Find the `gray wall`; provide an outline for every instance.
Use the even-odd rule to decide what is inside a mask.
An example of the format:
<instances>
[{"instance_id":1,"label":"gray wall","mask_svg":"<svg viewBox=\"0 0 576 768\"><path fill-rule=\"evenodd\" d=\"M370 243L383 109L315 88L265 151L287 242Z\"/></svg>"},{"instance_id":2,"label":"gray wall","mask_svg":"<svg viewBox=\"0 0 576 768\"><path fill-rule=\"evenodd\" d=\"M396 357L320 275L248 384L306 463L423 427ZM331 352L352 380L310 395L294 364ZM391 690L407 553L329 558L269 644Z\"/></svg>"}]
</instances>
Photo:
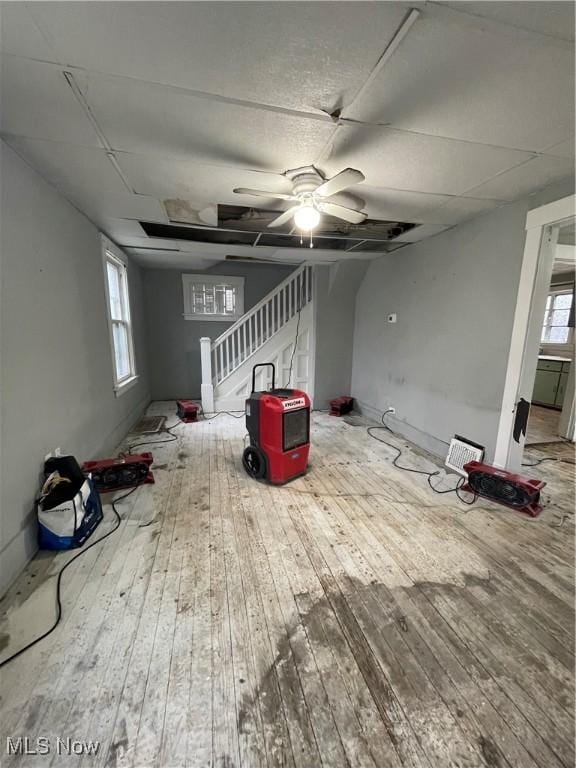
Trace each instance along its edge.
<instances>
[{"instance_id":1,"label":"gray wall","mask_svg":"<svg viewBox=\"0 0 576 768\"><path fill-rule=\"evenodd\" d=\"M151 390L153 399L162 400L181 398L199 398L201 381L200 352L199 339L204 336L214 339L228 328L232 323L209 321L190 321L183 318L182 270L159 270L144 271L144 285L148 338L148 356L150 363ZM209 269L205 273L245 277L244 308L246 312L294 270L293 266L223 262Z\"/></svg>"},{"instance_id":2,"label":"gray wall","mask_svg":"<svg viewBox=\"0 0 576 768\"><path fill-rule=\"evenodd\" d=\"M135 350L140 378L137 384L119 397L114 397L112 361L105 308L104 275L98 230L2 142L1 153L1 201L0 392L0 595L36 551L36 528L33 507L44 456L58 446L83 460L107 453L117 445L149 401L145 352L140 269L131 266L129 275L135 336Z\"/></svg>"},{"instance_id":3,"label":"gray wall","mask_svg":"<svg viewBox=\"0 0 576 768\"><path fill-rule=\"evenodd\" d=\"M319 266L315 268L314 278L315 292L315 320L316 326L314 407L321 409L327 408L329 399L351 394L352 359L354 336L354 323L356 294L368 267L369 261L356 261L350 260L329 266Z\"/></svg>"},{"instance_id":4,"label":"gray wall","mask_svg":"<svg viewBox=\"0 0 576 768\"><path fill-rule=\"evenodd\" d=\"M573 184L567 182L498 209L432 238L405 248L371 263L357 296L352 385L352 392L368 415L377 417L389 406L396 407L396 416L390 420L390 424L418 444L441 456L446 454L446 444L456 432L486 446L488 459L492 458L496 438L524 246L526 213L529 209L573 193ZM397 324L386 323L386 316L394 311L398 316Z\"/></svg>"}]
</instances>

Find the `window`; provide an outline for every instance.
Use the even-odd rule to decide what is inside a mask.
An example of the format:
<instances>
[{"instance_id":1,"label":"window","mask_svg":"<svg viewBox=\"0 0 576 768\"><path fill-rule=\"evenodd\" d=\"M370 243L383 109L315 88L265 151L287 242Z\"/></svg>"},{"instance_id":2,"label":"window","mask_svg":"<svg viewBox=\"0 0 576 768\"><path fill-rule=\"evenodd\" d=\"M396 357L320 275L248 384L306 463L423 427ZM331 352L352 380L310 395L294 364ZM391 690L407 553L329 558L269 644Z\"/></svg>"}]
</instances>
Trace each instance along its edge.
<instances>
[{"instance_id":1,"label":"window","mask_svg":"<svg viewBox=\"0 0 576 768\"><path fill-rule=\"evenodd\" d=\"M568 326L573 299L573 293L572 288L562 288L551 292L548 296L546 306L541 337L541 343L554 344L566 344L570 342L572 329Z\"/></svg>"},{"instance_id":2,"label":"window","mask_svg":"<svg viewBox=\"0 0 576 768\"><path fill-rule=\"evenodd\" d=\"M129 290L126 264L116 249L112 250L112 244L105 241L104 254L106 294L111 344L113 354L114 376L114 386L117 393L123 391L131 384L136 381L134 350L130 310Z\"/></svg>"},{"instance_id":3,"label":"window","mask_svg":"<svg viewBox=\"0 0 576 768\"><path fill-rule=\"evenodd\" d=\"M227 276L183 274L184 317L188 320L205 320L234 321L244 313L244 278Z\"/></svg>"}]
</instances>

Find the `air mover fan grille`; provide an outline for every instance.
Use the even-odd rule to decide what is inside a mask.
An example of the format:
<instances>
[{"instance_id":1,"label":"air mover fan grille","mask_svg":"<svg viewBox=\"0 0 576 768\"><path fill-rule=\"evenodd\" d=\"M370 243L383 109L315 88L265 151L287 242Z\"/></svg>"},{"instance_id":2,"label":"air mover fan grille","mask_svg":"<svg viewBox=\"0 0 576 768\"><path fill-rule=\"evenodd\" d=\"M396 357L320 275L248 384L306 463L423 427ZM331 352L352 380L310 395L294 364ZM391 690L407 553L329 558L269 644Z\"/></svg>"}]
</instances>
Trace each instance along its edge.
<instances>
[{"instance_id":1,"label":"air mover fan grille","mask_svg":"<svg viewBox=\"0 0 576 768\"><path fill-rule=\"evenodd\" d=\"M466 464L464 468L468 475L468 480L463 489L501 504L526 513L534 517L540 513L542 508L539 502L541 489L547 484L540 480L510 473L480 462L473 461Z\"/></svg>"}]
</instances>

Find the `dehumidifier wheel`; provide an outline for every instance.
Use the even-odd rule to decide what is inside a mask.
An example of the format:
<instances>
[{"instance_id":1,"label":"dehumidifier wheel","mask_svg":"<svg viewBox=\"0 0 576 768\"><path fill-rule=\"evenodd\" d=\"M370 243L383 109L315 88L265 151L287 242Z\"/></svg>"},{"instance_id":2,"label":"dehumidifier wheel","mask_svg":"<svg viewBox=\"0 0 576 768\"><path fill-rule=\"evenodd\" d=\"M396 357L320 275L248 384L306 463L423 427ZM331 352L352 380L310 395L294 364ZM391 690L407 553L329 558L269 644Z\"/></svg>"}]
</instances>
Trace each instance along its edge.
<instances>
[{"instance_id":1,"label":"dehumidifier wheel","mask_svg":"<svg viewBox=\"0 0 576 768\"><path fill-rule=\"evenodd\" d=\"M247 446L244 451L242 460L244 468L249 476L258 479L265 477L266 471L266 459L264 454L257 446Z\"/></svg>"}]
</instances>

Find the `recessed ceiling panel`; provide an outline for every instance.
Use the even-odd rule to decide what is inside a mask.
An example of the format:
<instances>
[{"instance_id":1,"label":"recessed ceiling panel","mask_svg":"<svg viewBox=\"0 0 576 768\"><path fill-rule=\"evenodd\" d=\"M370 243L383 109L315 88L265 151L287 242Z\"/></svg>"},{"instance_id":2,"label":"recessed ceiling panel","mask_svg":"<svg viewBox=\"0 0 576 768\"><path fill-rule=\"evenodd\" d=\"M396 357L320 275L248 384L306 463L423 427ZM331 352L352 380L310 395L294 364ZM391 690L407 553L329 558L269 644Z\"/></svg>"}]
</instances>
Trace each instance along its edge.
<instances>
[{"instance_id":1,"label":"recessed ceiling panel","mask_svg":"<svg viewBox=\"0 0 576 768\"><path fill-rule=\"evenodd\" d=\"M323 121L192 97L180 91L139 83L132 80L91 76L86 87L86 97L111 145L116 149L136 153L172 156L189 161L280 172L313 163L334 130L334 125L327 119Z\"/></svg>"},{"instance_id":2,"label":"recessed ceiling panel","mask_svg":"<svg viewBox=\"0 0 576 768\"><path fill-rule=\"evenodd\" d=\"M561 142L574 128L574 52L571 46L563 41L528 34L510 27L495 30L493 25L485 29L477 23L468 24L466 14L453 14L454 20L444 14L434 19L435 8L429 7L414 25L398 49L354 108L352 116L361 120L386 121L396 127L447 137L520 149L539 151L553 142ZM532 3L520 2L523 9Z\"/></svg>"},{"instance_id":3,"label":"recessed ceiling panel","mask_svg":"<svg viewBox=\"0 0 576 768\"><path fill-rule=\"evenodd\" d=\"M346 126L339 130L331 156L323 165L323 170L332 175L348 165L357 168L365 174L367 185L372 186L449 195L458 195L502 172L531 158L530 153L478 145L403 132L385 128L362 129Z\"/></svg>"},{"instance_id":4,"label":"recessed ceiling panel","mask_svg":"<svg viewBox=\"0 0 576 768\"><path fill-rule=\"evenodd\" d=\"M358 224L353 224L334 217L322 214L319 225L314 231L314 237L343 237L360 240L367 238L378 240L392 239L414 227L413 223L386 220L366 219ZM293 219L281 227L268 229L270 223L278 216L278 212L260 208L242 206L218 205L218 223L221 228L235 230L258 231L268 235L279 235L290 234L295 225ZM295 233L300 240L300 233Z\"/></svg>"},{"instance_id":5,"label":"recessed ceiling panel","mask_svg":"<svg viewBox=\"0 0 576 768\"><path fill-rule=\"evenodd\" d=\"M253 245L257 236L255 233L242 232L237 232L229 230L220 230L215 228L207 229L160 224L153 222L140 222L143 229L150 238L159 238L210 243L222 245Z\"/></svg>"},{"instance_id":6,"label":"recessed ceiling panel","mask_svg":"<svg viewBox=\"0 0 576 768\"><path fill-rule=\"evenodd\" d=\"M0 128L3 134L16 134L28 137L47 139L92 147L99 147L100 143L92 126L63 76L61 68L19 57L4 55L1 57L0 76L0 99L2 107L0 111Z\"/></svg>"},{"instance_id":7,"label":"recessed ceiling panel","mask_svg":"<svg viewBox=\"0 0 576 768\"><path fill-rule=\"evenodd\" d=\"M116 73L139 79L172 84L228 96L297 108L335 108L341 96L353 93L365 79L392 37L408 10L405 3L337 2L52 2L33 4L34 16L52 39L62 61L96 71Z\"/></svg>"},{"instance_id":8,"label":"recessed ceiling panel","mask_svg":"<svg viewBox=\"0 0 576 768\"><path fill-rule=\"evenodd\" d=\"M540 156L481 185L468 191L471 196L479 198L491 198L495 200L513 200L556 181L573 176L574 172L574 165L572 161L567 159L547 156Z\"/></svg>"},{"instance_id":9,"label":"recessed ceiling panel","mask_svg":"<svg viewBox=\"0 0 576 768\"><path fill-rule=\"evenodd\" d=\"M272 233L263 233L258 241L258 245L280 248L301 248L303 251L310 250L310 237L307 235L287 235ZM345 239L324 237L313 235L313 247L322 250L339 250L344 251L361 242L360 240Z\"/></svg>"}]
</instances>

